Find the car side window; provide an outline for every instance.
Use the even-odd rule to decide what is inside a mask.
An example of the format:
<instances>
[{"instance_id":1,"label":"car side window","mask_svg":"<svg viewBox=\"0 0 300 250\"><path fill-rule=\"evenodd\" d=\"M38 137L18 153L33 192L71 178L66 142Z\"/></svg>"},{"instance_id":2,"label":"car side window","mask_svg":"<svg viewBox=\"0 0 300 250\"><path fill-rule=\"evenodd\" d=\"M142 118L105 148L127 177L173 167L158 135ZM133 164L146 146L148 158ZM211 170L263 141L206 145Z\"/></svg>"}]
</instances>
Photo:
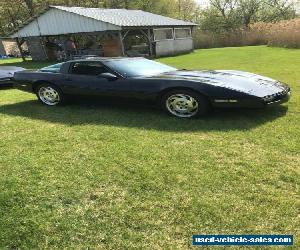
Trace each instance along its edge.
<instances>
[{"instance_id":1,"label":"car side window","mask_svg":"<svg viewBox=\"0 0 300 250\"><path fill-rule=\"evenodd\" d=\"M102 63L98 62L76 62L78 63L74 63L71 67L71 74L86 75L96 76L101 74L109 72L105 66Z\"/></svg>"},{"instance_id":2,"label":"car side window","mask_svg":"<svg viewBox=\"0 0 300 250\"><path fill-rule=\"evenodd\" d=\"M59 63L57 64L48 66L48 67L41 68L39 71L44 72L46 72L59 73L61 69L63 63Z\"/></svg>"}]
</instances>

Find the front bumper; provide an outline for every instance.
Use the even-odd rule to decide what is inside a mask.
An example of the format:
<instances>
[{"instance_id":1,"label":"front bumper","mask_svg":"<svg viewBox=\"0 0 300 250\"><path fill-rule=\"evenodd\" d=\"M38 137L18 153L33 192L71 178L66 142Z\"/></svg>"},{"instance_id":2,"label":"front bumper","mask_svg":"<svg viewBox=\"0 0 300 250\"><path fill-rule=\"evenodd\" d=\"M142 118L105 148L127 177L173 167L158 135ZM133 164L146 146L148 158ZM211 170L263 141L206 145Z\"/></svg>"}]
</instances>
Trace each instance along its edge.
<instances>
[{"instance_id":1,"label":"front bumper","mask_svg":"<svg viewBox=\"0 0 300 250\"><path fill-rule=\"evenodd\" d=\"M270 97L271 96L267 97L270 99L266 101L264 97L265 105L270 106L278 105L284 103L288 102L290 98L291 94L291 92L289 88L288 90L278 93L275 94Z\"/></svg>"},{"instance_id":2,"label":"front bumper","mask_svg":"<svg viewBox=\"0 0 300 250\"><path fill-rule=\"evenodd\" d=\"M261 108L269 106L273 106L288 102L290 98L291 94L290 88L286 90L281 92L279 92L269 96L263 97L246 98L226 99L220 99L220 98L212 100L212 104L214 107L227 108Z\"/></svg>"}]
</instances>

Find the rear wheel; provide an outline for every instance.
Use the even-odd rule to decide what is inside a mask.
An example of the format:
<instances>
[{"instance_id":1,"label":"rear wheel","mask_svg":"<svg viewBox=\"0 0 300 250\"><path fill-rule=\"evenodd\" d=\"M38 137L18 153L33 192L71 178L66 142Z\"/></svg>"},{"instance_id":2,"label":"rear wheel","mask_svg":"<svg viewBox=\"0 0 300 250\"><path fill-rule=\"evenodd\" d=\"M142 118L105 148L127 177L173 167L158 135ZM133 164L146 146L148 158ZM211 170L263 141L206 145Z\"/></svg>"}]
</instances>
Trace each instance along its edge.
<instances>
[{"instance_id":1,"label":"rear wheel","mask_svg":"<svg viewBox=\"0 0 300 250\"><path fill-rule=\"evenodd\" d=\"M210 106L208 100L203 96L195 92L187 90L174 90L165 94L162 99L162 108L170 114L177 117L182 118L192 118L201 116L206 115L208 111Z\"/></svg>"},{"instance_id":2,"label":"rear wheel","mask_svg":"<svg viewBox=\"0 0 300 250\"><path fill-rule=\"evenodd\" d=\"M44 104L50 106L56 106L62 103L64 99L63 95L60 89L57 87L51 84L46 83L38 86L36 92L38 99Z\"/></svg>"}]
</instances>

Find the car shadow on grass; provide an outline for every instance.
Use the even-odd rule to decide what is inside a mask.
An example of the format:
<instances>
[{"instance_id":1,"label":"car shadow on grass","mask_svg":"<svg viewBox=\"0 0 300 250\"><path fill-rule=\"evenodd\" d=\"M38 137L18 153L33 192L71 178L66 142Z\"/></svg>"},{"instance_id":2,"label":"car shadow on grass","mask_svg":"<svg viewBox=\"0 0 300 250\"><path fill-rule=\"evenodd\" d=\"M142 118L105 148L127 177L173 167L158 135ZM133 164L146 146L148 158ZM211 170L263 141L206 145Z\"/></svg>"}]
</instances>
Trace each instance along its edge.
<instances>
[{"instance_id":1,"label":"car shadow on grass","mask_svg":"<svg viewBox=\"0 0 300 250\"><path fill-rule=\"evenodd\" d=\"M276 106L263 109L218 109L214 110L208 115L204 117L196 119L181 119L170 116L159 109L142 103L130 102L124 102L85 100L73 101L64 106L52 107L48 107L41 104L37 101L34 100L0 106L0 113L12 116L17 116L54 123L66 124L71 126L92 124L129 127L133 127L143 129L151 129L163 131L175 131L179 132L194 131L219 131L242 130L247 130L274 120L285 115L287 111L287 106Z\"/></svg>"}]
</instances>

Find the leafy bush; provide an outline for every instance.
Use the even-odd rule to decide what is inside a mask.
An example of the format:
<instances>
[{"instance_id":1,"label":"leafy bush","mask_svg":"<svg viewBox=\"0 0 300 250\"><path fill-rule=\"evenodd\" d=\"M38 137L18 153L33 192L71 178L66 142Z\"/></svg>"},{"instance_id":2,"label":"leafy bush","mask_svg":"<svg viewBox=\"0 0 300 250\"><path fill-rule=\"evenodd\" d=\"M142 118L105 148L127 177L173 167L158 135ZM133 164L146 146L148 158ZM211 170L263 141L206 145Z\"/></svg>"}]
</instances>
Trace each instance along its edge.
<instances>
[{"instance_id":1,"label":"leafy bush","mask_svg":"<svg viewBox=\"0 0 300 250\"><path fill-rule=\"evenodd\" d=\"M194 38L195 48L203 48L226 47L246 46L255 45L262 45L267 43L265 35L255 30L249 30L249 31L238 29L240 30L236 30L224 33L215 33L208 31L204 31L198 30L194 32Z\"/></svg>"},{"instance_id":2,"label":"leafy bush","mask_svg":"<svg viewBox=\"0 0 300 250\"><path fill-rule=\"evenodd\" d=\"M246 46L267 44L270 46L274 46L292 48L300 48L300 18L290 20L286 21L282 21L275 23L265 23L261 22L251 25L249 29L237 29L226 32L218 32L204 31L200 29L195 30L194 34L195 48L231 47L240 46Z\"/></svg>"},{"instance_id":3,"label":"leafy bush","mask_svg":"<svg viewBox=\"0 0 300 250\"><path fill-rule=\"evenodd\" d=\"M267 43L270 46L274 46L292 48L300 48L300 18L290 20L286 21L282 21L275 23L257 23L253 25L252 29L254 29L260 32L264 32L266 37Z\"/></svg>"}]
</instances>

